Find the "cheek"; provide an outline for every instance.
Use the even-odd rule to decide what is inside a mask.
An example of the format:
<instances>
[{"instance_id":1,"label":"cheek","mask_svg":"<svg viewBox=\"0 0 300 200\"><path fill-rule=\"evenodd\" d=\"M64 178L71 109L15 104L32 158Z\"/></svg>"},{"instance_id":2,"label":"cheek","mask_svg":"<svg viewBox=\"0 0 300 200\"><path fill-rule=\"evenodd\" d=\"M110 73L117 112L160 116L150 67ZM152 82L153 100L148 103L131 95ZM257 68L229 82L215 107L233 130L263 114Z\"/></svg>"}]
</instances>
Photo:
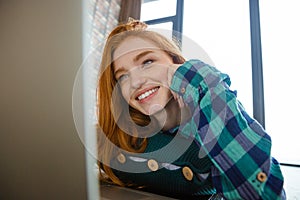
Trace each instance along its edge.
<instances>
[{"instance_id":1,"label":"cheek","mask_svg":"<svg viewBox=\"0 0 300 200\"><path fill-rule=\"evenodd\" d=\"M130 98L129 91L129 87L127 85L123 85L121 86L120 87L121 93L126 102L129 103Z\"/></svg>"},{"instance_id":2,"label":"cheek","mask_svg":"<svg viewBox=\"0 0 300 200\"><path fill-rule=\"evenodd\" d=\"M168 70L164 68L163 69L162 68L156 76L155 76L157 80L158 81L162 83L164 87L165 87L169 88L168 81Z\"/></svg>"},{"instance_id":3,"label":"cheek","mask_svg":"<svg viewBox=\"0 0 300 200\"><path fill-rule=\"evenodd\" d=\"M157 81L162 83L167 84L168 76L168 66L166 65L159 65L157 66L152 68L150 72L148 74L149 78L151 75L151 78Z\"/></svg>"},{"instance_id":4,"label":"cheek","mask_svg":"<svg viewBox=\"0 0 300 200\"><path fill-rule=\"evenodd\" d=\"M164 90L164 97L168 102L169 100L172 96L172 94L169 88L170 87L165 87Z\"/></svg>"}]
</instances>

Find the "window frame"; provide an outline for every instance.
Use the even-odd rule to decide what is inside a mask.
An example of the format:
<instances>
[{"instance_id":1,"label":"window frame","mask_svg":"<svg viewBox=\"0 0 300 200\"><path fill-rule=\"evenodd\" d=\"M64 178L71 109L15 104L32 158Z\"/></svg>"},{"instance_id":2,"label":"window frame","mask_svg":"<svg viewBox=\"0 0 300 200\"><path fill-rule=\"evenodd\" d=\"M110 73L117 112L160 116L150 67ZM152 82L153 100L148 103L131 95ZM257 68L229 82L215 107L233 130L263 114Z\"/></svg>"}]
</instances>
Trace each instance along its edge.
<instances>
[{"instance_id":1,"label":"window frame","mask_svg":"<svg viewBox=\"0 0 300 200\"><path fill-rule=\"evenodd\" d=\"M160 18L153 19L145 21L146 24L150 25L154 25L163 23L172 22L172 35L175 36L180 42L182 39L182 37L180 33L182 33L183 23L183 18L184 4L184 0L177 0L176 3L176 14L172 16L168 16Z\"/></svg>"},{"instance_id":2,"label":"window frame","mask_svg":"<svg viewBox=\"0 0 300 200\"><path fill-rule=\"evenodd\" d=\"M251 37L251 56L252 82L253 107L253 116L265 129L265 110L264 95L263 72L261 40L260 19L259 0L249 0L250 27ZM177 37L180 42L182 38L181 36L183 24L184 4L184 0L177 0L176 10L176 14L173 16L167 16L167 17L152 19L144 22L150 25L154 25L169 22L173 22L173 36ZM280 165L294 167L300 167L300 164L286 163L280 163Z\"/></svg>"}]
</instances>

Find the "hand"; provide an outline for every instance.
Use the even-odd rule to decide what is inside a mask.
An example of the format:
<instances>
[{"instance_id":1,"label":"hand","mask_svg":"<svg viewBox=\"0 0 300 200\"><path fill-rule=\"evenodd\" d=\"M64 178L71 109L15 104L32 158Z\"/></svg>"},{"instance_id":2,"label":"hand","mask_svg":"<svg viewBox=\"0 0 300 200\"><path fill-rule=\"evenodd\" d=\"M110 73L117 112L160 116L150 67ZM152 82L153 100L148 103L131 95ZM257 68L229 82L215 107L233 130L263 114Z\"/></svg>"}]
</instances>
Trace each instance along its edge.
<instances>
[{"instance_id":1,"label":"hand","mask_svg":"<svg viewBox=\"0 0 300 200\"><path fill-rule=\"evenodd\" d=\"M170 66L169 64L168 73L168 83L170 87L172 80L172 79L176 70L183 64L171 64Z\"/></svg>"},{"instance_id":2,"label":"hand","mask_svg":"<svg viewBox=\"0 0 300 200\"><path fill-rule=\"evenodd\" d=\"M168 84L169 88L170 88L175 71L183 64L173 64L169 66L168 71ZM171 90L171 92L174 98L178 103L179 107L182 108L186 105L185 104L183 100L182 96L178 95L178 94Z\"/></svg>"}]
</instances>

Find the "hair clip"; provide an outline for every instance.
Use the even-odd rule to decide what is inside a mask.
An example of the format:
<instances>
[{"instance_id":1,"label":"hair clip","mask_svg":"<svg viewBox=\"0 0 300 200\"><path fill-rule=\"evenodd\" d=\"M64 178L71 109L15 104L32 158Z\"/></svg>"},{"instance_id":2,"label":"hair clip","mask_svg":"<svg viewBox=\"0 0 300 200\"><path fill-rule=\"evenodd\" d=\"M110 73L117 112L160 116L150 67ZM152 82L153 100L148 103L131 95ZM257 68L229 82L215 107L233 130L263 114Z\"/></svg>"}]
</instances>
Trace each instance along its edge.
<instances>
[{"instance_id":1,"label":"hair clip","mask_svg":"<svg viewBox=\"0 0 300 200\"><path fill-rule=\"evenodd\" d=\"M112 31L109 35L108 38L110 38L115 35L120 33L128 31L145 30L147 28L147 24L146 24L143 22L135 19L131 17L129 17L127 23L121 24L119 25L114 29Z\"/></svg>"},{"instance_id":2,"label":"hair clip","mask_svg":"<svg viewBox=\"0 0 300 200\"><path fill-rule=\"evenodd\" d=\"M124 25L131 27L127 29L130 30L145 30L147 28L147 24L146 24L143 22L139 20L137 20L131 17L129 17L127 23Z\"/></svg>"}]
</instances>

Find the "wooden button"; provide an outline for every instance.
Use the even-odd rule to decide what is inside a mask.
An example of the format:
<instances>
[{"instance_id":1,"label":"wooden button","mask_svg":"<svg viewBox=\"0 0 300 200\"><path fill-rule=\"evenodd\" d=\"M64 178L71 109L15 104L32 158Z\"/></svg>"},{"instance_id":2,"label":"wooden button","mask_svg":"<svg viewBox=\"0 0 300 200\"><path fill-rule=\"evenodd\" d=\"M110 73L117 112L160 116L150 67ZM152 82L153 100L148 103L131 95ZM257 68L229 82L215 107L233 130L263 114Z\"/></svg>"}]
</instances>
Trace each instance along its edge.
<instances>
[{"instance_id":1,"label":"wooden button","mask_svg":"<svg viewBox=\"0 0 300 200\"><path fill-rule=\"evenodd\" d=\"M190 181L193 179L193 174L192 170L188 167L183 167L182 172L185 178Z\"/></svg>"},{"instance_id":2,"label":"wooden button","mask_svg":"<svg viewBox=\"0 0 300 200\"><path fill-rule=\"evenodd\" d=\"M186 88L181 88L180 92L183 94L184 94L186 90L184 89Z\"/></svg>"},{"instance_id":3,"label":"wooden button","mask_svg":"<svg viewBox=\"0 0 300 200\"><path fill-rule=\"evenodd\" d=\"M121 164L122 162L122 164L126 162L126 158L124 154L120 153L117 157L117 159Z\"/></svg>"},{"instance_id":4,"label":"wooden button","mask_svg":"<svg viewBox=\"0 0 300 200\"><path fill-rule=\"evenodd\" d=\"M158 165L157 161L156 161L152 159L148 160L148 168L152 171L157 171L159 166Z\"/></svg>"},{"instance_id":5,"label":"wooden button","mask_svg":"<svg viewBox=\"0 0 300 200\"><path fill-rule=\"evenodd\" d=\"M267 179L267 175L263 172L259 172L257 175L257 180L261 182L265 182Z\"/></svg>"}]
</instances>

